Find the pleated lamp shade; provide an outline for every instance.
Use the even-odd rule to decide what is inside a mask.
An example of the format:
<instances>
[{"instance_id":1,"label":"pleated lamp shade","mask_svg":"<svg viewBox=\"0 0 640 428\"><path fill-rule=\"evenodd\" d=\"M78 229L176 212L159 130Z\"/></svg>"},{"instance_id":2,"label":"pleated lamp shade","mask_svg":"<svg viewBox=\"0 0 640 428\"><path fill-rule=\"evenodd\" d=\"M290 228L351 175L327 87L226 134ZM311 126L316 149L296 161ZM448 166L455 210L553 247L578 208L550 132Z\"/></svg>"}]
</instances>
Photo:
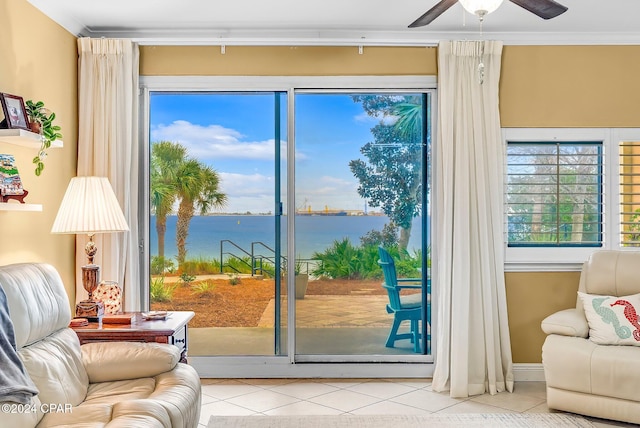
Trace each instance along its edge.
<instances>
[{"instance_id":1,"label":"pleated lamp shade","mask_svg":"<svg viewBox=\"0 0 640 428\"><path fill-rule=\"evenodd\" d=\"M92 235L98 233L104 233L128 231L129 229L118 201L109 182L106 177L86 176L72 178L64 196L52 228L51 233L68 234L85 234Z\"/></svg>"}]
</instances>

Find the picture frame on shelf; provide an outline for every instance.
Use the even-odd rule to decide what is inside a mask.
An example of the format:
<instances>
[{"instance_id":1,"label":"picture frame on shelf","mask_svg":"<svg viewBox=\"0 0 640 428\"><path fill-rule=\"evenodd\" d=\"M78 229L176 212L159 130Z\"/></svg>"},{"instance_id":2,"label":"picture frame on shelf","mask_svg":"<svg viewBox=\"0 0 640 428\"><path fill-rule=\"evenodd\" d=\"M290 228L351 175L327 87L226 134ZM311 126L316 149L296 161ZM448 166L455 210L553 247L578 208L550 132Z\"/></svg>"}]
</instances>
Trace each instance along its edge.
<instances>
[{"instance_id":1,"label":"picture frame on shelf","mask_svg":"<svg viewBox=\"0 0 640 428\"><path fill-rule=\"evenodd\" d=\"M23 98L19 96L6 93L0 93L0 103L4 116L4 120L0 122L0 126L9 129L20 129L29 130L29 123Z\"/></svg>"}]
</instances>

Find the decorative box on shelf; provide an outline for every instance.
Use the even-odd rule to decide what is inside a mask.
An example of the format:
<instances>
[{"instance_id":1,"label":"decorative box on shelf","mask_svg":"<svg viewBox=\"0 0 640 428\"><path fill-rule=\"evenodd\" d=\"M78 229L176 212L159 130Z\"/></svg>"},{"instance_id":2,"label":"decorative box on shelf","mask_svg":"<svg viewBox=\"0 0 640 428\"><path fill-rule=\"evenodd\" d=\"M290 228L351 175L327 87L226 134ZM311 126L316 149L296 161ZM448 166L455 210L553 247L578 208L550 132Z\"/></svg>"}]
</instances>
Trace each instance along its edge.
<instances>
[{"instance_id":1,"label":"decorative box on shelf","mask_svg":"<svg viewBox=\"0 0 640 428\"><path fill-rule=\"evenodd\" d=\"M41 138L40 134L21 129L0 129L0 143L6 143L32 149L37 150L41 148ZM42 211L43 209L42 204L21 203L17 201L10 202L8 201L0 201L0 211ZM51 148L63 148L63 140L56 140L52 142Z\"/></svg>"},{"instance_id":2,"label":"decorative box on shelf","mask_svg":"<svg viewBox=\"0 0 640 428\"><path fill-rule=\"evenodd\" d=\"M28 211L43 210L41 205L26 204L25 199L29 192L23 186L22 181L15 163L15 157L11 154L0 154L0 209L17 210ZM9 204L9 201L17 202Z\"/></svg>"}]
</instances>

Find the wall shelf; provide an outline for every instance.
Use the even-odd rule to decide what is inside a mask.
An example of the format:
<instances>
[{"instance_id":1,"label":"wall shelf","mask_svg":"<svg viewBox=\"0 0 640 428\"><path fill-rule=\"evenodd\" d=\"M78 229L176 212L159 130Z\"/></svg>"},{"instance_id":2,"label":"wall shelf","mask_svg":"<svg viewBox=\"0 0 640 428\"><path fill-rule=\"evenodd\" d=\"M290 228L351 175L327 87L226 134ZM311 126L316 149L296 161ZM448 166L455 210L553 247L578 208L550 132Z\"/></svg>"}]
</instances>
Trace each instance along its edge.
<instances>
[{"instance_id":1,"label":"wall shelf","mask_svg":"<svg viewBox=\"0 0 640 428\"><path fill-rule=\"evenodd\" d=\"M0 129L0 143L6 143L36 150L40 149L41 145L41 139L39 134L21 129ZM20 211L24 212L28 211L35 212L39 212L43 211L43 206L40 204L21 203L15 201L11 202L0 202L0 211ZM51 148L63 148L63 141L57 140L51 143Z\"/></svg>"},{"instance_id":2,"label":"wall shelf","mask_svg":"<svg viewBox=\"0 0 640 428\"><path fill-rule=\"evenodd\" d=\"M43 210L43 206L40 204L30 204L26 203L24 204L12 202L4 202L0 204L0 211L29 211L40 212Z\"/></svg>"},{"instance_id":3,"label":"wall shelf","mask_svg":"<svg viewBox=\"0 0 640 428\"><path fill-rule=\"evenodd\" d=\"M7 143L24 147L39 149L41 145L40 135L23 129L0 129L0 142ZM52 141L51 148L59 148L63 147L63 141L61 140Z\"/></svg>"}]
</instances>

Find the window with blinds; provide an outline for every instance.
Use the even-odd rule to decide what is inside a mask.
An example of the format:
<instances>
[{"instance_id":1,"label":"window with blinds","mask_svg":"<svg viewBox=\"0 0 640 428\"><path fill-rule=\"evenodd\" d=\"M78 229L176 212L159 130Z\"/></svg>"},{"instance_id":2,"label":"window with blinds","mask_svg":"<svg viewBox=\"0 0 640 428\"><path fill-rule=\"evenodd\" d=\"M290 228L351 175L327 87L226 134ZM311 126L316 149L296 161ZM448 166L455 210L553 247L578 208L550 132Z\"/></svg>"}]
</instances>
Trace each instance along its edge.
<instances>
[{"instance_id":1,"label":"window with blinds","mask_svg":"<svg viewBox=\"0 0 640 428\"><path fill-rule=\"evenodd\" d=\"M602 246L603 232L603 142L507 142L507 173L506 194L507 226L506 230L508 246L532 246L551 247L588 246L597 247ZM639 209L638 226L638 241L640 244L640 211ZM640 197L636 208L640 209Z\"/></svg>"},{"instance_id":2,"label":"window with blinds","mask_svg":"<svg viewBox=\"0 0 640 428\"><path fill-rule=\"evenodd\" d=\"M620 220L621 246L626 247L636 247L640 246L640 142L623 142L619 143L619 174Z\"/></svg>"}]
</instances>

